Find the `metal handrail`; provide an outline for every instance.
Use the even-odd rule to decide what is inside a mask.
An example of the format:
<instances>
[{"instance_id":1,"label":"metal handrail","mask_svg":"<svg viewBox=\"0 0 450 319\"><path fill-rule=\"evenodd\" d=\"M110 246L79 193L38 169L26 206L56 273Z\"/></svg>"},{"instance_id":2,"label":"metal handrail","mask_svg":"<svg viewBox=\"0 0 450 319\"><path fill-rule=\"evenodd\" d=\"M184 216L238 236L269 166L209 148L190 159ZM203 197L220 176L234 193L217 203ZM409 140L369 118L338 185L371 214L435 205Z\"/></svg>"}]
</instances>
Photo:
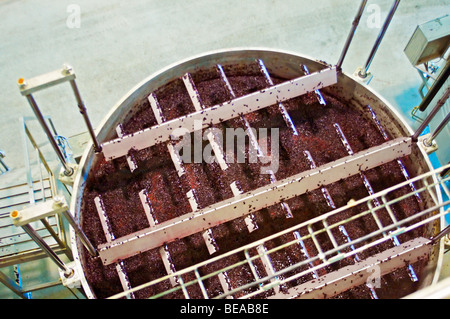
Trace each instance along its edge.
<instances>
[{"instance_id":1,"label":"metal handrail","mask_svg":"<svg viewBox=\"0 0 450 319\"><path fill-rule=\"evenodd\" d=\"M444 166L403 182L374 194L361 199L305 222L247 245L197 264L109 297L113 299L121 298L129 294L173 278L178 279L178 285L149 298L158 298L182 289L186 297L188 287L195 284L203 285L203 281L235 268L247 264L251 266L257 260L279 251L308 239L313 239L317 236L324 233L330 234L332 230L364 216L375 216L376 212L384 208L389 209L392 205L421 193L421 197L426 194L433 199L434 205L402 220L395 221L359 238L349 240L345 243L326 251L318 249L322 253L261 278L257 278L253 281L217 296L214 298L224 298L249 288L259 286L259 290L246 294L241 298L249 298L299 277L312 273L344 258L355 255L369 248L380 244L393 238L423 225L431 223L443 217L450 209L444 207L450 204L450 200L442 201L439 197L440 192L436 192L436 188L441 187L448 196L450 192L446 184L450 181L450 176L441 177L440 173L450 168L450 164ZM266 242L305 227L311 230L308 234L253 256L248 255L249 251ZM202 276L198 273L200 268L231 256L238 253L245 253L247 258L224 268ZM338 216L359 205L366 205L368 209L347 219L328 225L325 221L333 216ZM416 182L425 185L392 200L387 200L387 195L398 189ZM289 272L305 265L310 265L315 262L315 266L287 278L279 279ZM196 279L186 282L180 280L184 274L196 272ZM312 231L311 226L321 222L325 227ZM376 199L380 199L381 205L374 207L370 204ZM342 250L351 247L350 251L343 253ZM353 247L368 242L357 248ZM426 180L432 178L431 184Z\"/></svg>"}]
</instances>

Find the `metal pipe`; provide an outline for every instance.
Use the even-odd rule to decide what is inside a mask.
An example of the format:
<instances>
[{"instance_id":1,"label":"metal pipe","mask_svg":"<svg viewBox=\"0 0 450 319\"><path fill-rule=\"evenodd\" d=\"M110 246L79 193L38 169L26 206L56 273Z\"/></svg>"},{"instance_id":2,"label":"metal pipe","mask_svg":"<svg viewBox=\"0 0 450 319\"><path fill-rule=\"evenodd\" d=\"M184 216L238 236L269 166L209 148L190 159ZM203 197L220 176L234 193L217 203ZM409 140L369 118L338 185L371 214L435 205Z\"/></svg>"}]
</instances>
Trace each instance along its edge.
<instances>
[{"instance_id":1,"label":"metal pipe","mask_svg":"<svg viewBox=\"0 0 450 319\"><path fill-rule=\"evenodd\" d=\"M64 274L68 277L73 274L73 270L67 267L64 263L48 245L38 233L28 224L26 225L21 226L24 230L40 247L48 256L53 261L54 261L59 268L64 271Z\"/></svg>"},{"instance_id":2,"label":"metal pipe","mask_svg":"<svg viewBox=\"0 0 450 319\"><path fill-rule=\"evenodd\" d=\"M347 38L347 39L340 57L338 62L336 66L338 71L340 71L343 63L343 61L346 55L351 42L356 31L357 26L358 26L365 7L367 3L367 0L363 0L357 13L352 23L352 26Z\"/></svg>"},{"instance_id":3,"label":"metal pipe","mask_svg":"<svg viewBox=\"0 0 450 319\"><path fill-rule=\"evenodd\" d=\"M432 144L432 142L447 124L450 120L450 113L447 114L447 115L441 123L436 128L430 137L423 140L423 141L427 146L431 146Z\"/></svg>"},{"instance_id":4,"label":"metal pipe","mask_svg":"<svg viewBox=\"0 0 450 319\"><path fill-rule=\"evenodd\" d=\"M435 81L418 107L419 110L423 112L428 106L434 98L437 93L448 79L450 72L450 61L449 59L444 67L444 68L439 74Z\"/></svg>"},{"instance_id":5,"label":"metal pipe","mask_svg":"<svg viewBox=\"0 0 450 319\"><path fill-rule=\"evenodd\" d=\"M367 76L367 72L379 47L384 36L396 10L400 2L400 0L396 0L393 5L387 17L381 30L371 51L364 67L358 74L361 78L365 78Z\"/></svg>"},{"instance_id":6,"label":"metal pipe","mask_svg":"<svg viewBox=\"0 0 450 319\"><path fill-rule=\"evenodd\" d=\"M425 120L424 120L416 131L412 136L412 140L417 143L418 138L420 135L428 125L437 113L444 104L448 98L450 93L450 85L446 90L442 97L440 98L433 109L428 115Z\"/></svg>"},{"instance_id":7,"label":"metal pipe","mask_svg":"<svg viewBox=\"0 0 450 319\"><path fill-rule=\"evenodd\" d=\"M442 239L444 237L450 234L450 225L445 228L439 233L432 238L431 239L433 243L435 243Z\"/></svg>"},{"instance_id":8,"label":"metal pipe","mask_svg":"<svg viewBox=\"0 0 450 319\"><path fill-rule=\"evenodd\" d=\"M61 240L53 229L49 222L48 222L46 218L45 218L40 219L40 220L50 234L62 249L66 250L67 248L69 256L69 258L73 259L73 257L70 248L65 245Z\"/></svg>"},{"instance_id":9,"label":"metal pipe","mask_svg":"<svg viewBox=\"0 0 450 319\"><path fill-rule=\"evenodd\" d=\"M4 285L21 298L24 299L28 299L26 295L23 292L20 286L14 281L5 275L0 271L0 283L4 284Z\"/></svg>"},{"instance_id":10,"label":"metal pipe","mask_svg":"<svg viewBox=\"0 0 450 319\"><path fill-rule=\"evenodd\" d=\"M67 162L55 140L49 128L32 95L30 93L26 95L28 101L32 108L41 126L49 139L50 143L62 164L64 168L64 174L67 176L71 176L74 172L73 168L69 166L68 162Z\"/></svg>"},{"instance_id":11,"label":"metal pipe","mask_svg":"<svg viewBox=\"0 0 450 319\"><path fill-rule=\"evenodd\" d=\"M76 222L73 217L68 210L62 212L63 215L72 227L83 244L90 254L94 257L98 255L98 252L89 240L85 234Z\"/></svg>"},{"instance_id":12,"label":"metal pipe","mask_svg":"<svg viewBox=\"0 0 450 319\"><path fill-rule=\"evenodd\" d=\"M450 173L450 167L449 167L445 169L440 173L441 178L443 178L448 174ZM450 164L450 162L446 163L449 164Z\"/></svg>"},{"instance_id":13,"label":"metal pipe","mask_svg":"<svg viewBox=\"0 0 450 319\"><path fill-rule=\"evenodd\" d=\"M78 105L81 114L82 114L88 129L90 135L93 141L94 147L95 152L101 152L102 149L97 140L95 133L88 116L86 108L81 98L81 96L77 86L75 80L70 80L70 83L75 95Z\"/></svg>"}]
</instances>

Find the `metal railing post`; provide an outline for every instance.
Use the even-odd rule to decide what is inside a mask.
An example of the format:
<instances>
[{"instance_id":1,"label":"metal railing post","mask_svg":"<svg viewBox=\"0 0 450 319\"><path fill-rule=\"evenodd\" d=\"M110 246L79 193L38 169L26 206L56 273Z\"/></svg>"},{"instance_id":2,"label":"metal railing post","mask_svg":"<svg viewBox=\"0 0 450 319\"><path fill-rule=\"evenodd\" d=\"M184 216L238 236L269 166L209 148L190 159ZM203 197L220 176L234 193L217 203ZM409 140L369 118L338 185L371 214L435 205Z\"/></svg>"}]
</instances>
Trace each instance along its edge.
<instances>
[{"instance_id":1,"label":"metal railing post","mask_svg":"<svg viewBox=\"0 0 450 319\"><path fill-rule=\"evenodd\" d=\"M94 145L94 149L96 153L101 152L101 147L99 144L95 134L94 130L87 114L87 111L85 106L81 98L81 96L75 81L73 78L70 82L71 86L73 90L78 104L79 110L83 117Z\"/></svg>"},{"instance_id":2,"label":"metal railing post","mask_svg":"<svg viewBox=\"0 0 450 319\"><path fill-rule=\"evenodd\" d=\"M362 70L358 72L358 75L362 78L366 78L367 76L367 72L381 43L382 40L396 11L400 2L400 0L396 0L393 5L387 17L381 30L371 51L365 65L362 69Z\"/></svg>"},{"instance_id":3,"label":"metal railing post","mask_svg":"<svg viewBox=\"0 0 450 319\"><path fill-rule=\"evenodd\" d=\"M343 63L343 61L346 55L351 42L356 31L357 26L358 26L365 7L367 3L367 0L363 0L357 13L352 23L352 27L348 36L342 52L338 62L336 66L338 71L340 71Z\"/></svg>"},{"instance_id":4,"label":"metal railing post","mask_svg":"<svg viewBox=\"0 0 450 319\"><path fill-rule=\"evenodd\" d=\"M66 266L64 263L48 245L38 233L28 224L21 226L23 230L27 233L50 258L53 262L54 261L59 268L64 271L64 274L68 277L72 275L73 271L73 270Z\"/></svg>"}]
</instances>

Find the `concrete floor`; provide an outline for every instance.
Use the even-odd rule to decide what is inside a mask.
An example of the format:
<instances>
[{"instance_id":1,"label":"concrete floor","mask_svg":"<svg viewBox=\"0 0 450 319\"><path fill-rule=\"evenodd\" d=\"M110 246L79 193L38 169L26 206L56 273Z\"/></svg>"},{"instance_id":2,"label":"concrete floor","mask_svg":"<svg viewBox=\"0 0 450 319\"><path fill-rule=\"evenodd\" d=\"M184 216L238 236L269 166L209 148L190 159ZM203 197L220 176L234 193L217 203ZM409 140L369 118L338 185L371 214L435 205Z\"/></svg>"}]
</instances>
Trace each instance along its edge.
<instances>
[{"instance_id":1,"label":"concrete floor","mask_svg":"<svg viewBox=\"0 0 450 319\"><path fill-rule=\"evenodd\" d=\"M94 127L98 124L116 102L141 80L169 64L207 51L235 47L263 47L294 51L336 65L360 2L355 0L323 0L312 2L308 0L272 0L220 1L192 0L151 1L135 0L126 2L114 0L100 1L2 0L0 4L1 31L0 36L0 88L0 125L2 129L0 147L6 154L5 161L12 171L0 177L0 187L25 181L23 150L20 137L19 116L33 116L30 106L18 90L17 79L21 77L28 78L60 68L64 62L71 64L77 75L77 83ZM370 68L375 77L369 85L382 95L403 114L413 128L419 124L410 117L411 109L421 101L417 90L422 81L403 51L417 25L450 13L448 0L409 0L402 1ZM59 134L68 137L86 130L69 85L62 85L34 94L42 113L52 117ZM343 71L351 74L364 63L381 28L371 25L377 11L365 11L343 66ZM392 0L369 1L370 8L379 9L381 26L392 4ZM42 145L46 145L46 140L37 124L32 131ZM79 11L79 27L76 25Z\"/></svg>"}]
</instances>

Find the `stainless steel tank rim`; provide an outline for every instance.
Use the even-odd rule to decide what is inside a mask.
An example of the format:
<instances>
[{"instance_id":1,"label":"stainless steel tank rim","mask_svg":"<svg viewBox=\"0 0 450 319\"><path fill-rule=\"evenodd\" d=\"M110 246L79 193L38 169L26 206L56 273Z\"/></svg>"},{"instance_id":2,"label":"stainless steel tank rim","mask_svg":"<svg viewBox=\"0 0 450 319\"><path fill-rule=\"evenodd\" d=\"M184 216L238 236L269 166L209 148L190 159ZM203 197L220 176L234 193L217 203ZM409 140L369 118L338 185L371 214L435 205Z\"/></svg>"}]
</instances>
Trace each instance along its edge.
<instances>
[{"instance_id":1,"label":"stainless steel tank rim","mask_svg":"<svg viewBox=\"0 0 450 319\"><path fill-rule=\"evenodd\" d=\"M148 83L153 79L168 72L175 67L210 56L225 54L239 54L239 52L264 52L268 54L278 54L290 56L294 58L306 59L311 62L320 64L326 67L327 65L323 62L294 52L275 49L256 47L244 47L240 48L234 48L212 51L193 56L171 64L164 68L152 74L136 85L115 104L101 122L96 131L98 136L101 133L105 134L104 130L109 120L122 106L128 99L132 98L133 94ZM93 152L93 143L89 141L79 164L80 169L77 172L73 189L75 190L71 200L71 211L79 221L80 216L79 212L74 208L79 207L80 200L79 191L83 186L93 161L89 162L90 156ZM77 245L77 238L71 229L71 241L75 259L80 276L81 283L86 293L89 298L95 298L86 279L82 269L80 257ZM380 102L388 107L390 112L409 134L413 134L412 130L399 113L390 103L373 89L367 86L363 88L376 97ZM432 167L427 155L421 148L420 151L428 167ZM438 258L438 262L437 269L440 270L442 263L442 258ZM340 73L355 82L358 82L343 72ZM437 271L433 282L437 282L439 270ZM436 189L438 197L441 198L440 189ZM441 230L444 225L444 220L441 220ZM442 255L442 248L440 250ZM443 243L441 245L443 249Z\"/></svg>"}]
</instances>

